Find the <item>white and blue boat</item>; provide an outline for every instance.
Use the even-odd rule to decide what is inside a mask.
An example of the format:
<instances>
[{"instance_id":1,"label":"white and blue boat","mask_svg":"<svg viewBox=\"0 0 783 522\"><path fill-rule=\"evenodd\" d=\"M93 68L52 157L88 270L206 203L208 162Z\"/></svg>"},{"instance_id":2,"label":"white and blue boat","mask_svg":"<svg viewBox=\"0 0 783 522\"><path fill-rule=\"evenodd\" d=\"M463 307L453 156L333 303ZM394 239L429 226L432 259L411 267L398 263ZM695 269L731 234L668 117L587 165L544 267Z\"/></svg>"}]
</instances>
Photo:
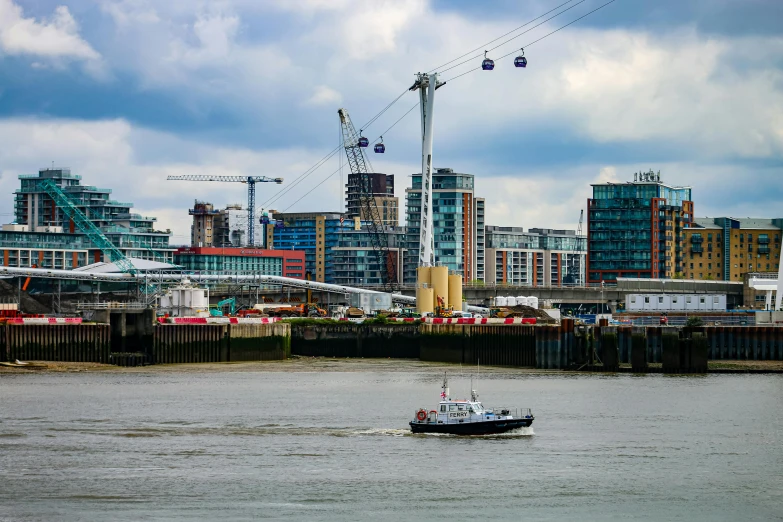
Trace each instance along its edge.
<instances>
[{"instance_id":1,"label":"white and blue boat","mask_svg":"<svg viewBox=\"0 0 783 522\"><path fill-rule=\"evenodd\" d=\"M471 390L471 400L455 400L450 397L447 378L444 376L441 399L436 409L428 410L421 408L416 412L415 417L409 424L413 433L438 433L460 435L477 435L498 434L521 428L532 426L534 418L532 411L527 408L510 410L510 408L485 408L479 400L477 391Z\"/></svg>"}]
</instances>

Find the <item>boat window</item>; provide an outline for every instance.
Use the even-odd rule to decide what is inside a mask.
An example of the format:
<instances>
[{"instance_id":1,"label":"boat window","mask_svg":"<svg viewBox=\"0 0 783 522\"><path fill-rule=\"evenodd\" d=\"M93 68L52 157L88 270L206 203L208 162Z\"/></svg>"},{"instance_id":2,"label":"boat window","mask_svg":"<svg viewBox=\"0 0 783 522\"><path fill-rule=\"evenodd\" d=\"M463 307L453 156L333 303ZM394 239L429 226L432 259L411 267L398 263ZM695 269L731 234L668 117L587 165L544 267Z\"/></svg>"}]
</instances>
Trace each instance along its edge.
<instances>
[{"instance_id":1,"label":"boat window","mask_svg":"<svg viewBox=\"0 0 783 522\"><path fill-rule=\"evenodd\" d=\"M446 405L441 405L440 407L440 411L442 412L446 412L447 410L447 409Z\"/></svg>"},{"instance_id":2,"label":"boat window","mask_svg":"<svg viewBox=\"0 0 783 522\"><path fill-rule=\"evenodd\" d=\"M475 403L473 406L475 411L478 413L480 413L483 411L483 407L481 403Z\"/></svg>"},{"instance_id":3,"label":"boat window","mask_svg":"<svg viewBox=\"0 0 783 522\"><path fill-rule=\"evenodd\" d=\"M458 411L465 411L465 404L459 404L458 407Z\"/></svg>"},{"instance_id":4,"label":"boat window","mask_svg":"<svg viewBox=\"0 0 783 522\"><path fill-rule=\"evenodd\" d=\"M450 404L449 407L449 411L457 411L457 405L454 404Z\"/></svg>"}]
</instances>

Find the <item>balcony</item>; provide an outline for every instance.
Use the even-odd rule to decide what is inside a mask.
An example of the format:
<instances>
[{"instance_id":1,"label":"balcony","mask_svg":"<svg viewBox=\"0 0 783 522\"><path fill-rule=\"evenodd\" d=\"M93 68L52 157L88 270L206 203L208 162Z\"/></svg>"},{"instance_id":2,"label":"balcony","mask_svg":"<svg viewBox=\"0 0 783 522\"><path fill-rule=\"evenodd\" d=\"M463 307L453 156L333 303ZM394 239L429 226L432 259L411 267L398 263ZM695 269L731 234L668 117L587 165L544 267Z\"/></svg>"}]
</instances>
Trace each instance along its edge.
<instances>
[{"instance_id":1,"label":"balcony","mask_svg":"<svg viewBox=\"0 0 783 522\"><path fill-rule=\"evenodd\" d=\"M703 253L703 249L702 245L695 245L695 244L691 246L691 252L694 253Z\"/></svg>"},{"instance_id":2,"label":"balcony","mask_svg":"<svg viewBox=\"0 0 783 522\"><path fill-rule=\"evenodd\" d=\"M703 237L699 236L692 236L691 239L691 243L694 244L699 244L703 243Z\"/></svg>"},{"instance_id":3,"label":"balcony","mask_svg":"<svg viewBox=\"0 0 783 522\"><path fill-rule=\"evenodd\" d=\"M760 254L768 254L770 253L770 249L769 245L759 245L757 249L757 253Z\"/></svg>"},{"instance_id":4,"label":"balcony","mask_svg":"<svg viewBox=\"0 0 783 522\"><path fill-rule=\"evenodd\" d=\"M770 241L769 237L759 237L757 241L758 244L761 245L767 245L771 242Z\"/></svg>"}]
</instances>

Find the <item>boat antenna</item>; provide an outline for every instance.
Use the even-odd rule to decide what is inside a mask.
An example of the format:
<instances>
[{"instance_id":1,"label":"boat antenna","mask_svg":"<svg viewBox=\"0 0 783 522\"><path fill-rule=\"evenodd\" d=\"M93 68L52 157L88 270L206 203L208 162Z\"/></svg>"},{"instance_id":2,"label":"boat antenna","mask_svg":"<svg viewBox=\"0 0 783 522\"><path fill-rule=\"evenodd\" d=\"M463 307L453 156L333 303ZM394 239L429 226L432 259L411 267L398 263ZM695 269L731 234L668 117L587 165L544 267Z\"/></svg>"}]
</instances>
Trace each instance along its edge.
<instances>
[{"instance_id":1,"label":"boat antenna","mask_svg":"<svg viewBox=\"0 0 783 522\"><path fill-rule=\"evenodd\" d=\"M444 379L442 387L441 398L443 400L447 400L449 396L449 392L447 375L445 371L444 372Z\"/></svg>"}]
</instances>

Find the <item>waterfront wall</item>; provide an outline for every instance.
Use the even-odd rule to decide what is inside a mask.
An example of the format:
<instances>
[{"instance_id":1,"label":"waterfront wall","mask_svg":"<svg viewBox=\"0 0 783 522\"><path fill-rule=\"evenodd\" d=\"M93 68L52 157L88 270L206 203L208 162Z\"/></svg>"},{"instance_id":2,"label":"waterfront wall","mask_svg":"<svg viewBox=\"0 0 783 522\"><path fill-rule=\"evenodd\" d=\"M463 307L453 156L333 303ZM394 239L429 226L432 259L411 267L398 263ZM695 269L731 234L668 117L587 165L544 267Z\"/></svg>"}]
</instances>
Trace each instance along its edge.
<instances>
[{"instance_id":1,"label":"waterfront wall","mask_svg":"<svg viewBox=\"0 0 783 522\"><path fill-rule=\"evenodd\" d=\"M291 329L288 323L272 323L270 324L159 324L155 326L151 362L155 364L180 363L233 362L272 360L282 360L288 358L291 352Z\"/></svg>"},{"instance_id":2,"label":"waterfront wall","mask_svg":"<svg viewBox=\"0 0 783 522\"><path fill-rule=\"evenodd\" d=\"M337 357L398 358L420 358L420 332L418 325L402 323L388 325L361 323L316 324L298 324L294 321L291 325L291 354L302 356Z\"/></svg>"},{"instance_id":3,"label":"waterfront wall","mask_svg":"<svg viewBox=\"0 0 783 522\"><path fill-rule=\"evenodd\" d=\"M41 360L63 362L87 362L110 363L110 335L109 324L7 324L0 327L0 360L8 361L23 360Z\"/></svg>"}]
</instances>

